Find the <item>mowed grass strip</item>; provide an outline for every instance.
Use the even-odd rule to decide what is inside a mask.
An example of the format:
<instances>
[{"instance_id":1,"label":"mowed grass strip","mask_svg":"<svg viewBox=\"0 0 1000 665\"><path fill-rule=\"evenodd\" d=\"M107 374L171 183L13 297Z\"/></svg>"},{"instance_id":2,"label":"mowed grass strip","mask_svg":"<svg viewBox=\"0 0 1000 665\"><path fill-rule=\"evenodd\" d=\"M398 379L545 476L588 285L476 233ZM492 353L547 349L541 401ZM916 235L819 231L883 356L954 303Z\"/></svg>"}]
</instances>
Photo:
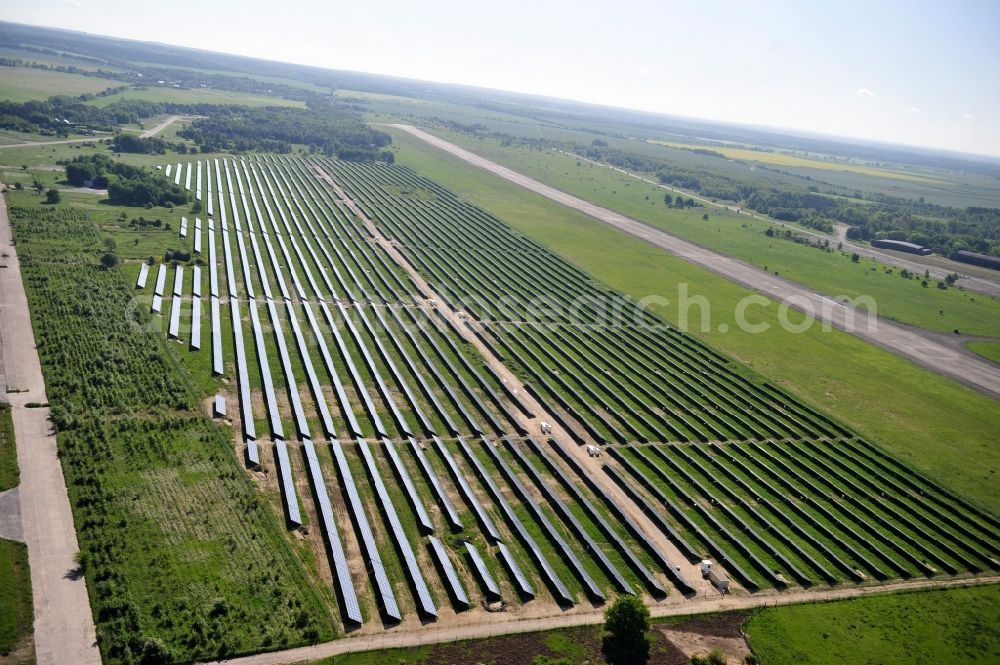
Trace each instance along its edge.
<instances>
[{"instance_id":1,"label":"mowed grass strip","mask_svg":"<svg viewBox=\"0 0 1000 665\"><path fill-rule=\"evenodd\" d=\"M996 363L1000 363L1000 342L986 341L971 341L966 344L966 348L974 353L990 360Z\"/></svg>"},{"instance_id":2,"label":"mowed grass strip","mask_svg":"<svg viewBox=\"0 0 1000 665\"><path fill-rule=\"evenodd\" d=\"M745 625L749 643L761 662L770 665L802 665L879 663L887 665L916 663L995 663L1000 651L1000 586L990 586L864 597L836 602L768 608L753 616Z\"/></svg>"},{"instance_id":3,"label":"mowed grass strip","mask_svg":"<svg viewBox=\"0 0 1000 665\"><path fill-rule=\"evenodd\" d=\"M710 304L711 328L692 334L808 402L832 414L896 456L994 513L1000 512L1000 493L994 474L1000 466L1000 450L990 444L1000 426L1000 412L995 401L841 331L823 332L818 324L798 335L780 328L777 303L750 307L747 320L770 325L766 333L754 334L738 328L734 309L750 291L608 226L450 157L399 131L392 130L400 161L494 214L607 285L638 300L655 293L670 298L670 304L655 311L668 322L678 324L677 284L687 284L690 295L704 295ZM701 314L696 306L690 312L696 325ZM795 324L803 318L793 312L788 317ZM727 332L719 332L720 324L727 325Z\"/></svg>"},{"instance_id":4,"label":"mowed grass strip","mask_svg":"<svg viewBox=\"0 0 1000 665\"><path fill-rule=\"evenodd\" d=\"M203 103L224 105L236 104L254 107L277 106L306 107L304 102L285 99L281 97L211 89L187 89L167 87L150 87L146 88L134 88L88 102L96 106L105 107L120 101L128 101L139 100L160 103L195 104Z\"/></svg>"},{"instance_id":5,"label":"mowed grass strip","mask_svg":"<svg viewBox=\"0 0 1000 665\"><path fill-rule=\"evenodd\" d=\"M3 600L0 604L0 662L23 662L19 659L13 658L9 661L5 658L16 650L20 651L24 640L31 634L33 618L32 597L27 548L23 543L0 539L0 589L3 595Z\"/></svg>"},{"instance_id":6,"label":"mowed grass strip","mask_svg":"<svg viewBox=\"0 0 1000 665\"><path fill-rule=\"evenodd\" d=\"M19 470L17 461L11 408L9 403L0 403L0 492L16 487L19 481Z\"/></svg>"}]
</instances>

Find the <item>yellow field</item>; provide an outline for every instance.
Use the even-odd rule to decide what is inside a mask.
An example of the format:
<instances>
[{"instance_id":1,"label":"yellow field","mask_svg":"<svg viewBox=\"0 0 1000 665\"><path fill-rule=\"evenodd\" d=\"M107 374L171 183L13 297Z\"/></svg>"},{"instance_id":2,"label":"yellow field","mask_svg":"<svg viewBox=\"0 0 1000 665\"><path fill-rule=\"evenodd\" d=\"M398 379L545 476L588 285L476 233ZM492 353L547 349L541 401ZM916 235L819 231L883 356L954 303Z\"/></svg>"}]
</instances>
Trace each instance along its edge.
<instances>
[{"instance_id":1,"label":"yellow field","mask_svg":"<svg viewBox=\"0 0 1000 665\"><path fill-rule=\"evenodd\" d=\"M695 149L705 149L720 153L731 159L745 161L752 161L783 166L812 168L853 173L872 176L914 181L938 183L942 181L931 177L861 165L803 157L783 152L769 152L738 148L731 148L712 145L702 145L679 143L651 139L647 142L674 148L690 150Z\"/></svg>"}]
</instances>

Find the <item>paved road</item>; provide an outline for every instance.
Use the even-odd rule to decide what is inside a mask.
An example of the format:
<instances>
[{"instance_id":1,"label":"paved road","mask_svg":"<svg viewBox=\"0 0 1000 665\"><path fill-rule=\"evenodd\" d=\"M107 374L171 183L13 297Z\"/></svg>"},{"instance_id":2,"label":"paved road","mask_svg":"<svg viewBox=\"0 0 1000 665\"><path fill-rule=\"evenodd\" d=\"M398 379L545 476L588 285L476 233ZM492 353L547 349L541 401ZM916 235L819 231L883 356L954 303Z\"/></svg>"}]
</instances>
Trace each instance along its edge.
<instances>
[{"instance_id":1,"label":"paved road","mask_svg":"<svg viewBox=\"0 0 1000 665\"><path fill-rule=\"evenodd\" d=\"M0 493L0 538L24 543L24 538L21 517L19 490L18 486Z\"/></svg>"},{"instance_id":2,"label":"paved road","mask_svg":"<svg viewBox=\"0 0 1000 665\"><path fill-rule=\"evenodd\" d=\"M788 228L796 233L834 242L841 242L845 248L856 252L865 257L876 259L884 263L922 274L927 270L933 279L944 280L948 274L955 272L961 275L974 268L957 263L950 269L927 264L899 254L881 251L868 245L853 242L846 237L848 225L838 223L835 236L793 225L735 206L719 203L690 192L666 185L624 169L593 160L571 152L552 149L563 154L628 176L638 180L696 200L707 206L720 208L779 226ZM987 277L966 275L957 281L957 285L995 297L1000 297L1000 273L995 277Z\"/></svg>"},{"instance_id":3,"label":"paved road","mask_svg":"<svg viewBox=\"0 0 1000 665\"><path fill-rule=\"evenodd\" d=\"M350 637L311 646L220 661L215 665L280 665L309 662L342 654L380 649L414 647L471 639L480 639L503 635L524 633L604 623L603 607L589 611L540 619L508 619L499 614L492 623L448 628L429 626L409 630L391 629L380 635ZM685 604L656 606L649 608L653 617L661 617L747 609L766 606L844 599L893 591L916 590L995 584L1000 581L1000 577L993 576L966 580L950 580L944 581L916 580L863 588L843 588L826 591L807 591L706 599Z\"/></svg>"},{"instance_id":4,"label":"paved road","mask_svg":"<svg viewBox=\"0 0 1000 665\"><path fill-rule=\"evenodd\" d=\"M1000 366L966 352L944 345L933 335L880 318L874 331L868 327L863 310L855 318L853 310L833 302L830 298L795 283L677 237L539 182L410 125L393 124L389 126L403 130L439 149L543 196L624 231L774 300L787 303L795 309L815 313L832 326L849 332L924 367L962 383L994 398L1000 398Z\"/></svg>"},{"instance_id":5,"label":"paved road","mask_svg":"<svg viewBox=\"0 0 1000 665\"><path fill-rule=\"evenodd\" d=\"M149 138L154 136L165 130L170 125L178 121L192 119L197 116L172 115L164 120L154 127L141 133L139 138Z\"/></svg>"},{"instance_id":6,"label":"paved road","mask_svg":"<svg viewBox=\"0 0 1000 665\"><path fill-rule=\"evenodd\" d=\"M8 267L0 270L0 337L2 341L5 387L23 391L6 394L11 404L20 476L19 497L21 506L23 537L28 549L34 607L34 635L37 664L42 665L87 665L100 663L94 624L84 579L74 573L76 566L74 559L78 546L72 514L47 408L25 408L28 402L48 403L15 246L11 242L11 231L4 198L0 193L0 245L9 256L5 261Z\"/></svg>"}]
</instances>

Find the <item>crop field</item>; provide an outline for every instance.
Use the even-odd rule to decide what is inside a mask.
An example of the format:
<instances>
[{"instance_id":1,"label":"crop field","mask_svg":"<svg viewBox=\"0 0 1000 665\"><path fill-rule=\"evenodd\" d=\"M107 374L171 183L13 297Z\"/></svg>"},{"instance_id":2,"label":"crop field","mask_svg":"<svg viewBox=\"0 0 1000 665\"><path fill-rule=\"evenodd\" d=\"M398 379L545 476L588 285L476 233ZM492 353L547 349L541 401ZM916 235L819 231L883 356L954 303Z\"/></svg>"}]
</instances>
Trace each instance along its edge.
<instances>
[{"instance_id":1,"label":"crop field","mask_svg":"<svg viewBox=\"0 0 1000 665\"><path fill-rule=\"evenodd\" d=\"M920 181L933 183L939 180L923 175L896 171L842 161L832 161L800 156L784 152L765 150L755 150L744 148L734 148L712 144L701 145L655 140L650 140L649 143L687 150L709 150L721 154L730 159L784 166L809 168L823 170L842 171L878 177Z\"/></svg>"},{"instance_id":2,"label":"crop field","mask_svg":"<svg viewBox=\"0 0 1000 665\"><path fill-rule=\"evenodd\" d=\"M445 621L459 613L486 621L490 602L525 616L546 616L601 605L616 594L640 594L649 602L676 602L709 591L696 566L707 555L720 562L736 593L774 594L786 589L980 573L997 568L997 520L886 455L831 418L758 378L605 287L491 215L405 167L353 163L320 158L256 156L190 159L164 166L164 176L188 188L204 205L204 217L184 218L176 231L188 260L125 265L137 299L189 372L215 375L194 380L208 399L215 389L236 435L236 450L285 522L315 553L315 574L328 585L338 622L347 631L380 631L384 625ZM605 446L602 457L589 457L583 444ZM553 426L553 437L538 436L542 420Z\"/></svg>"}]
</instances>

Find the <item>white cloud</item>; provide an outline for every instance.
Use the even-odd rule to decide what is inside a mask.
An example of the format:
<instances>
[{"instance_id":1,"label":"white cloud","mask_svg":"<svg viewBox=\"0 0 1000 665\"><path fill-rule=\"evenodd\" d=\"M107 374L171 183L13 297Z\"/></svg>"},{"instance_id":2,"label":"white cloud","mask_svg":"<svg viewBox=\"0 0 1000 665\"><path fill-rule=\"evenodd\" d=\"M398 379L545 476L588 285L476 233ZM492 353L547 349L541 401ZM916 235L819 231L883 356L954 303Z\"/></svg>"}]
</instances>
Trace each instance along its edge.
<instances>
[{"instance_id":1,"label":"white cloud","mask_svg":"<svg viewBox=\"0 0 1000 665\"><path fill-rule=\"evenodd\" d=\"M969 113L970 112L966 112L962 114L962 117L968 119L972 119L974 118L973 114Z\"/></svg>"},{"instance_id":2,"label":"white cloud","mask_svg":"<svg viewBox=\"0 0 1000 665\"><path fill-rule=\"evenodd\" d=\"M908 112L916 114L921 112L921 108L910 106L912 107L908 107Z\"/></svg>"},{"instance_id":3,"label":"white cloud","mask_svg":"<svg viewBox=\"0 0 1000 665\"><path fill-rule=\"evenodd\" d=\"M60 4L73 7L83 9L83 4L78 0L61 0Z\"/></svg>"},{"instance_id":4,"label":"white cloud","mask_svg":"<svg viewBox=\"0 0 1000 665\"><path fill-rule=\"evenodd\" d=\"M877 97L877 96L872 90L866 87L862 87L856 90L856 96L864 98L873 99Z\"/></svg>"}]
</instances>

